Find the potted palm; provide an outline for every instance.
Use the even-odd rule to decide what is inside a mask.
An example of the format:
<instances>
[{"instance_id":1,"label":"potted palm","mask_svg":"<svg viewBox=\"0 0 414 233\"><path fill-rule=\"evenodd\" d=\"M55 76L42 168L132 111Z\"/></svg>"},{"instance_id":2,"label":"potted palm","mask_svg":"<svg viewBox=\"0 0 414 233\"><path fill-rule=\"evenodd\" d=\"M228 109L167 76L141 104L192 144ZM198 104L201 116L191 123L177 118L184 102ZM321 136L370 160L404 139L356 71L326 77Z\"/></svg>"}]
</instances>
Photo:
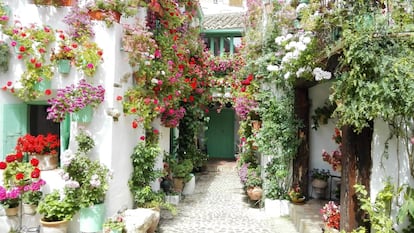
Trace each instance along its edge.
<instances>
[{"instance_id":1,"label":"potted palm","mask_svg":"<svg viewBox=\"0 0 414 233\"><path fill-rule=\"evenodd\" d=\"M68 223L79 209L77 201L72 193L72 189L66 188L61 191L55 190L48 194L39 202L38 211L42 215L40 222L42 226L44 232L56 232L53 230L58 229L60 233L66 233L67 231Z\"/></svg>"}]
</instances>

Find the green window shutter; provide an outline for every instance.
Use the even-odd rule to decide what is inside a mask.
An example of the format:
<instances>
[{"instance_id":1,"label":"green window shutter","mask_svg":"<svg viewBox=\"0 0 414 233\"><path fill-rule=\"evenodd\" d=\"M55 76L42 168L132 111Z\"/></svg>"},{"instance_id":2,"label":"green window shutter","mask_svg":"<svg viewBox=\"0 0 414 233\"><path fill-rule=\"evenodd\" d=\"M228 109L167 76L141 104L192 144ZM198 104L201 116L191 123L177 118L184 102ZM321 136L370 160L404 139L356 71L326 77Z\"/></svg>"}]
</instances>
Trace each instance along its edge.
<instances>
[{"instance_id":1,"label":"green window shutter","mask_svg":"<svg viewBox=\"0 0 414 233\"><path fill-rule=\"evenodd\" d=\"M61 122L60 127L60 135L61 147L60 145L61 150L61 154L66 150L68 149L70 137L70 117L68 116Z\"/></svg>"},{"instance_id":2,"label":"green window shutter","mask_svg":"<svg viewBox=\"0 0 414 233\"><path fill-rule=\"evenodd\" d=\"M4 104L3 107L2 117L3 119L3 130L2 134L3 138L3 149L1 157L3 161L6 154L13 153L17 142L17 139L21 136L26 135L28 127L27 126L27 114L28 109L26 104Z\"/></svg>"}]
</instances>

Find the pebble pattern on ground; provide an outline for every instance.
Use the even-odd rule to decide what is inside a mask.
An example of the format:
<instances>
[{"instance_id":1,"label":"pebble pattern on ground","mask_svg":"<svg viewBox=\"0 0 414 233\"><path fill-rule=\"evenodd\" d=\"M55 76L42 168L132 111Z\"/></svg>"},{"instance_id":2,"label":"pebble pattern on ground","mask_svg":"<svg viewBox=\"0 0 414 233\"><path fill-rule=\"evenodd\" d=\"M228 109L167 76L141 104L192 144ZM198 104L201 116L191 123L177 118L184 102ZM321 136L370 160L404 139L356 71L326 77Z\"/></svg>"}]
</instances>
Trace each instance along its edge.
<instances>
[{"instance_id":1,"label":"pebble pattern on ground","mask_svg":"<svg viewBox=\"0 0 414 233\"><path fill-rule=\"evenodd\" d=\"M173 217L162 210L158 233L297 233L296 229L288 217L267 217L265 213L264 208L260 208L253 203L249 202L240 182L237 172L234 167L233 169L217 172L210 172L202 174L197 178L195 193L184 197L177 206L178 210L178 214Z\"/></svg>"}]
</instances>

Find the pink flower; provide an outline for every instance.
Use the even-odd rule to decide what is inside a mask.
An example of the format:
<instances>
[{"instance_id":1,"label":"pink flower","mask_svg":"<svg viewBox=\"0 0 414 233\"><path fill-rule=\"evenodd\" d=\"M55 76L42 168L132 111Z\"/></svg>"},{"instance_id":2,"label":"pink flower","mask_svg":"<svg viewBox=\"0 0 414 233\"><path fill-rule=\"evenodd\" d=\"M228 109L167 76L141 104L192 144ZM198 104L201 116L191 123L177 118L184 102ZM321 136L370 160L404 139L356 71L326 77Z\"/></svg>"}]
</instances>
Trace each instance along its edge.
<instances>
[{"instance_id":1,"label":"pink flower","mask_svg":"<svg viewBox=\"0 0 414 233\"><path fill-rule=\"evenodd\" d=\"M87 68L92 69L94 68L94 65L92 63L88 63L87 66Z\"/></svg>"}]
</instances>

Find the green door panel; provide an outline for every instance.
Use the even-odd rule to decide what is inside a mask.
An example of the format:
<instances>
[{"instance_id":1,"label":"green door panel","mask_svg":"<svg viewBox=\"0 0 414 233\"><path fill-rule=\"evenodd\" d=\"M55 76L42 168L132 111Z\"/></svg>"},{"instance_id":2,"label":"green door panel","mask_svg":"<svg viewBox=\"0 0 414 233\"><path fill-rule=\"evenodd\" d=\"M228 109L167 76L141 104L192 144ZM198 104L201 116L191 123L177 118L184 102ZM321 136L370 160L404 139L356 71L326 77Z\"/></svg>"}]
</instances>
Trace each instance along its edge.
<instances>
[{"instance_id":1,"label":"green door panel","mask_svg":"<svg viewBox=\"0 0 414 233\"><path fill-rule=\"evenodd\" d=\"M211 110L209 114L210 120L208 125L208 129L206 133L207 141L207 152L210 158L215 158L234 159L234 147L234 131L235 115L233 109L222 109L220 113L215 110Z\"/></svg>"},{"instance_id":2,"label":"green door panel","mask_svg":"<svg viewBox=\"0 0 414 233\"><path fill-rule=\"evenodd\" d=\"M6 154L13 153L17 142L17 139L21 136L25 135L27 132L27 104L4 104L3 107L3 133L2 131L3 139L3 143L4 147L1 156L3 160Z\"/></svg>"},{"instance_id":3,"label":"green door panel","mask_svg":"<svg viewBox=\"0 0 414 233\"><path fill-rule=\"evenodd\" d=\"M70 137L70 117L67 117L61 122L60 127L60 139L61 143L60 147L61 151L61 154L66 150L68 149Z\"/></svg>"}]
</instances>

